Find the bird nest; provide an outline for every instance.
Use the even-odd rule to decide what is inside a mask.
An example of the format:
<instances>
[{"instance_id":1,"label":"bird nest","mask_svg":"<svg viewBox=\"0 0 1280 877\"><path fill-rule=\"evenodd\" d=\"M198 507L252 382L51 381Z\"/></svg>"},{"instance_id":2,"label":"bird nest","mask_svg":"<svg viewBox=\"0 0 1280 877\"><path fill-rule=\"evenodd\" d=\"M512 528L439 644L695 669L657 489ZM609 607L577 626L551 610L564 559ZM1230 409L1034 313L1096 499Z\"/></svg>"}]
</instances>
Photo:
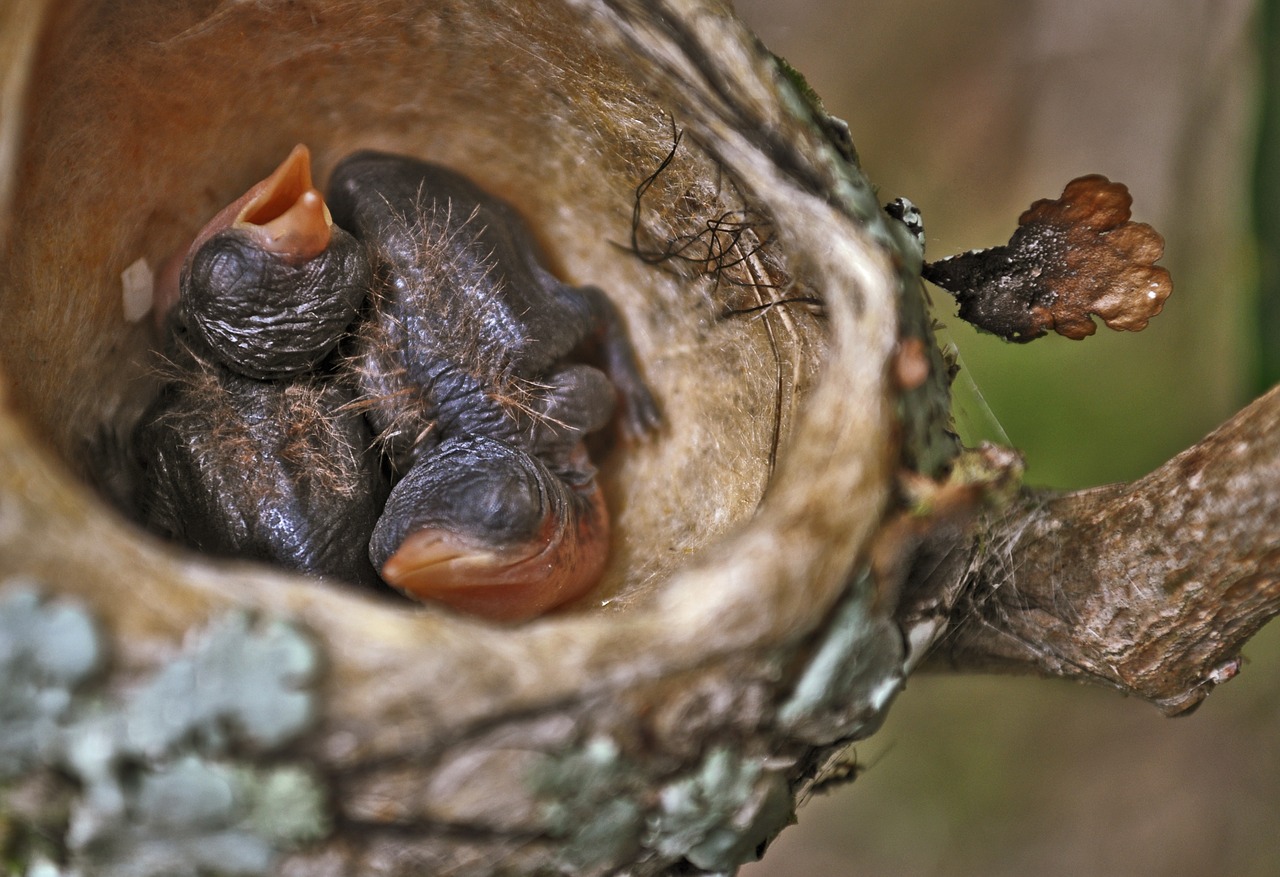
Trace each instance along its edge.
<instances>
[{"instance_id":1,"label":"bird nest","mask_svg":"<svg viewBox=\"0 0 1280 877\"><path fill-rule=\"evenodd\" d=\"M886 375L896 339L899 259L868 184L796 82L718 2L413 0L145 3L30 3L3 13L4 117L0 126L4 405L0 427L0 590L19 583L87 608L110 648L112 688L126 690L173 659L184 635L230 612L289 622L324 656L311 718L295 749L324 773L338 828L315 848L376 874L464 860L513 871L550 867L604 870L637 861L656 872L682 861L721 870L750 855L713 844L713 827L750 836L776 831L770 807L813 773L815 748L866 730L900 675L899 642L852 574L880 517L897 456L893 391ZM605 288L623 313L664 422L652 439L611 441L598 459L614 527L606 577L584 600L528 624L503 627L249 564L210 560L166 545L117 517L93 488L102 449L136 414L155 384L152 323L143 314L148 279L212 214L270 171L297 142L310 145L318 181L351 150L368 147L418 156L459 170L519 209L563 280ZM600 779L599 797L634 802L621 845L590 845L563 814L602 806L554 779L578 768ZM714 784L722 768L725 817L693 832L659 790ZM821 705L808 672L832 648L877 701L847 689L842 705ZM840 599L860 601L844 623L845 647L830 645ZM565 864L575 838L597 858Z\"/></svg>"}]
</instances>

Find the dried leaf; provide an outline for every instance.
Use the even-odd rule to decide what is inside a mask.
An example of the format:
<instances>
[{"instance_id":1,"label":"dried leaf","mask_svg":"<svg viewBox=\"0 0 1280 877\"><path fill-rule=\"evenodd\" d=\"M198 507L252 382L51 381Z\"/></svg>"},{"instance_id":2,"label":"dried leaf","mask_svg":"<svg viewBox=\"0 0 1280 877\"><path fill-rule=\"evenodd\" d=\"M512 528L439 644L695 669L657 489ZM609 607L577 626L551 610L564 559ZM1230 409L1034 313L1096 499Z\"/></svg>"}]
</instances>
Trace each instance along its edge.
<instances>
[{"instance_id":1,"label":"dried leaf","mask_svg":"<svg viewBox=\"0 0 1280 877\"><path fill-rule=\"evenodd\" d=\"M925 265L921 274L957 297L960 317L1009 341L1026 342L1052 331L1079 340L1097 331L1091 315L1099 315L1112 330L1140 331L1161 310L1173 287L1169 271L1153 264L1163 255L1164 239L1149 225L1130 221L1131 197L1126 187L1097 174L1071 180L1058 200L1038 200L1019 218L1019 226L1007 245L965 253Z\"/></svg>"}]
</instances>

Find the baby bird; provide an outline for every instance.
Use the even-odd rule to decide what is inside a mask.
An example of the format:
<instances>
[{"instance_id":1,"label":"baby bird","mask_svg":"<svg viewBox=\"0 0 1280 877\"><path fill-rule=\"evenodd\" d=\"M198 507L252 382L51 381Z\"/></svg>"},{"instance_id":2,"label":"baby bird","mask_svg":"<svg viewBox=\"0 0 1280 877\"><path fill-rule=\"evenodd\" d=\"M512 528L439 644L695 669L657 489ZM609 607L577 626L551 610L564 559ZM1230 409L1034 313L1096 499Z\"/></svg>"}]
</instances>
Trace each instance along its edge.
<instances>
[{"instance_id":1,"label":"baby bird","mask_svg":"<svg viewBox=\"0 0 1280 877\"><path fill-rule=\"evenodd\" d=\"M455 172L410 158L367 151L348 156L334 169L328 199L336 221L367 245L376 278L367 313L358 325L350 363L367 415L398 478L371 538L370 557L386 582L408 594L505 621L528 618L580 596L599 580L607 554L609 518L582 439L607 424L620 397L625 428L636 436L656 428L660 418L616 309L599 288L566 286L543 267L531 235L513 209ZM593 346L605 370L571 359L572 355Z\"/></svg>"},{"instance_id":2,"label":"baby bird","mask_svg":"<svg viewBox=\"0 0 1280 877\"><path fill-rule=\"evenodd\" d=\"M215 216L195 237L181 270L175 319L177 330L236 372L259 380L308 374L332 352L356 316L369 291L370 271L363 248L344 230L335 226L321 193L312 185L309 150L299 144L273 173Z\"/></svg>"},{"instance_id":3,"label":"baby bird","mask_svg":"<svg viewBox=\"0 0 1280 877\"><path fill-rule=\"evenodd\" d=\"M135 445L146 462L138 506L145 523L161 533L210 554L270 562L303 572L374 585L378 580L367 555L368 540L388 489L366 420L352 406L352 392L325 370L325 363L345 335L368 293L372 275L362 246L334 224L322 197L312 184L309 153L299 145L274 173L221 212L197 235L181 269L178 301L169 317L169 381L135 432Z\"/></svg>"},{"instance_id":4,"label":"baby bird","mask_svg":"<svg viewBox=\"0 0 1280 877\"><path fill-rule=\"evenodd\" d=\"M134 441L147 458L139 499L145 524L154 531L210 555L266 562L304 573L376 587L380 584L368 557L368 541L388 488L375 456L368 452L373 438L364 419L351 406L352 394L336 382L305 378L269 382L246 378L223 365L189 352L140 426Z\"/></svg>"}]
</instances>

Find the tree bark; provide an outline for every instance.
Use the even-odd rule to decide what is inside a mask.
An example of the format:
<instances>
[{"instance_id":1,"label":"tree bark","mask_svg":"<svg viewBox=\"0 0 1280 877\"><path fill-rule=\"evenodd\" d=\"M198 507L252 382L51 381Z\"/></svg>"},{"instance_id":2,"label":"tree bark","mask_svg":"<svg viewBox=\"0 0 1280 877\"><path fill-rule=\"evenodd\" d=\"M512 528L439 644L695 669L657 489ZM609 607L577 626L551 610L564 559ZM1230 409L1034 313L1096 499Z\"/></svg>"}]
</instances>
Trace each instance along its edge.
<instances>
[{"instance_id":1,"label":"tree bark","mask_svg":"<svg viewBox=\"0 0 1280 877\"><path fill-rule=\"evenodd\" d=\"M944 548L947 560L911 587L915 594L949 592L950 624L932 651L931 666L957 669L1032 672L1106 685L1149 701L1170 716L1194 709L1213 688L1237 674L1243 644L1280 610L1280 387L1262 397L1203 440L1147 476L1132 483L1063 494L1027 491L999 515L983 518L972 531Z\"/></svg>"}]
</instances>

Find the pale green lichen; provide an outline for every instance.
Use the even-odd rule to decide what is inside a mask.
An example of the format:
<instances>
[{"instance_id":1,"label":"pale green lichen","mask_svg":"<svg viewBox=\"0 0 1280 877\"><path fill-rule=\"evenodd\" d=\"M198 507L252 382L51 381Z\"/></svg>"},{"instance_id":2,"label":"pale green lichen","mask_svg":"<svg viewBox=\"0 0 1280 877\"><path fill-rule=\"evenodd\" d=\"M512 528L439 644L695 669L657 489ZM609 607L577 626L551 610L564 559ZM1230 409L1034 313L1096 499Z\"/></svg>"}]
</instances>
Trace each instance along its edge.
<instances>
[{"instance_id":1,"label":"pale green lichen","mask_svg":"<svg viewBox=\"0 0 1280 877\"><path fill-rule=\"evenodd\" d=\"M226 745L224 728L230 728L258 748L272 749L298 734L311 722L314 705L311 693L301 689L318 673L314 647L291 626L278 622L267 623L259 630L251 630L248 616L236 612L221 620L204 635L194 649L166 665L131 704L126 713L127 747L143 754L165 751L181 739L194 735L207 747L219 749Z\"/></svg>"},{"instance_id":2,"label":"pale green lichen","mask_svg":"<svg viewBox=\"0 0 1280 877\"><path fill-rule=\"evenodd\" d=\"M716 749L684 775L668 781L655 800L648 790L646 774L608 738L598 737L587 741L582 748L540 765L528 782L544 803L540 812L548 833L562 841L559 865L567 874L610 873L621 864L640 860L673 864L682 862L709 873L731 872L757 856L757 850L793 818L793 800L785 774L765 767L760 759L742 757L725 748Z\"/></svg>"},{"instance_id":3,"label":"pale green lichen","mask_svg":"<svg viewBox=\"0 0 1280 877\"><path fill-rule=\"evenodd\" d=\"M78 848L76 873L100 874L104 877L195 877L206 874L258 875L271 873L278 853L323 835L328 825L320 784L299 769L288 767L268 770L210 761L195 755L185 755L168 765L145 772L129 796L126 818L120 819Z\"/></svg>"},{"instance_id":4,"label":"pale green lichen","mask_svg":"<svg viewBox=\"0 0 1280 877\"><path fill-rule=\"evenodd\" d=\"M75 690L101 665L102 653L98 636L87 614L72 606L42 604L31 582L13 582L13 589L0 597L0 782L11 779L30 769L54 740L58 728L71 706Z\"/></svg>"},{"instance_id":5,"label":"pale green lichen","mask_svg":"<svg viewBox=\"0 0 1280 877\"><path fill-rule=\"evenodd\" d=\"M659 811L651 818L646 844L665 856L681 856L698 868L715 872L730 871L756 858L759 847L793 820L793 801L786 779L780 772L766 770L757 760L745 759L724 748L711 751L696 773L666 786L661 790Z\"/></svg>"},{"instance_id":6,"label":"pale green lichen","mask_svg":"<svg viewBox=\"0 0 1280 877\"><path fill-rule=\"evenodd\" d=\"M7 779L17 781L24 772L52 769L73 778L78 789L67 814L54 824L11 803L0 787L0 814L13 823L29 822L20 835L62 838L57 850L29 850L17 873L67 877L179 877L220 874L264 875L273 873L280 853L327 835L330 827L323 784L303 769L286 765L263 769L240 758L277 750L304 732L315 718L314 695L308 690L319 672L315 646L295 628L275 621L256 625L243 613L229 615L192 640L150 680L122 699L94 697L84 683L103 665L103 649L89 616L80 608L43 603L29 583L0 597L0 754Z\"/></svg>"},{"instance_id":7,"label":"pale green lichen","mask_svg":"<svg viewBox=\"0 0 1280 877\"><path fill-rule=\"evenodd\" d=\"M540 765L530 780L534 793L544 802L540 812L550 834L565 841L559 852L560 863L571 873L609 867L629 860L639 849L644 816L633 796L638 773L623 757L615 742L605 737L594 737L579 750Z\"/></svg>"},{"instance_id":8,"label":"pale green lichen","mask_svg":"<svg viewBox=\"0 0 1280 877\"><path fill-rule=\"evenodd\" d=\"M318 840L326 836L331 826L324 787L311 773L299 767L285 766L263 773L253 772L251 778L255 780L255 794L245 822L257 835L271 840L277 848L294 847L302 843Z\"/></svg>"},{"instance_id":9,"label":"pale green lichen","mask_svg":"<svg viewBox=\"0 0 1280 877\"><path fill-rule=\"evenodd\" d=\"M904 649L901 636L893 622L875 613L872 605L874 590L867 572L854 584L832 621L790 697L779 710L779 721L792 737L822 746L839 740L866 737L878 727L893 697L903 684Z\"/></svg>"}]
</instances>

